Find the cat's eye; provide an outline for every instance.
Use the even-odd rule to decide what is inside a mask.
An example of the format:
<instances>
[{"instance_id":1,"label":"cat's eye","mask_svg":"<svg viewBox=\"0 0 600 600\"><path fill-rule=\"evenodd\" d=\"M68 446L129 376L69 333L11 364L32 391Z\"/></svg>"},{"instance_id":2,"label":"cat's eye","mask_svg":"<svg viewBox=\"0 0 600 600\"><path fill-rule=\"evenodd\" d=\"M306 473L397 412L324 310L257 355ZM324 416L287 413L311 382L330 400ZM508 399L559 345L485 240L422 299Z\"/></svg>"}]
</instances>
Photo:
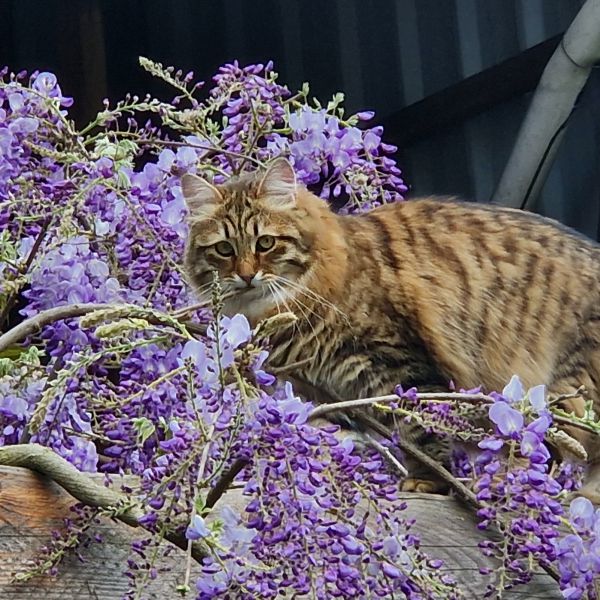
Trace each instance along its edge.
<instances>
[{"instance_id":1,"label":"cat's eye","mask_svg":"<svg viewBox=\"0 0 600 600\"><path fill-rule=\"evenodd\" d=\"M229 242L225 241L221 241L216 243L214 247L218 254L224 257L230 257L234 255L235 251L233 247Z\"/></svg>"},{"instance_id":2,"label":"cat's eye","mask_svg":"<svg viewBox=\"0 0 600 600\"><path fill-rule=\"evenodd\" d=\"M258 238L256 243L256 247L257 251L263 252L267 251L274 247L275 241L275 237L268 235L263 235Z\"/></svg>"}]
</instances>

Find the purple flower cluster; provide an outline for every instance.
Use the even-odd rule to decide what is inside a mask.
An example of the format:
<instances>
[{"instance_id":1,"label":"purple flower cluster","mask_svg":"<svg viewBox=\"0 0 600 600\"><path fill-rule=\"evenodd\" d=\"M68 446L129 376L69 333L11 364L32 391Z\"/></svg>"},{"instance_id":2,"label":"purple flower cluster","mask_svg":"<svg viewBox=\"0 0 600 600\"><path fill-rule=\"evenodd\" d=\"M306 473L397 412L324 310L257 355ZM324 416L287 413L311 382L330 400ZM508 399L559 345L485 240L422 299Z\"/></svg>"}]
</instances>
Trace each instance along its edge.
<instances>
[{"instance_id":1,"label":"purple flower cluster","mask_svg":"<svg viewBox=\"0 0 600 600\"><path fill-rule=\"evenodd\" d=\"M91 302L110 303L120 301L120 285L116 278L110 276L110 269L108 264L98 253L91 250L89 239L83 236L75 236L68 239L59 247L48 251L39 266L32 271L30 281L30 289L22 294L29 301L22 313L26 316L31 316L42 310L65 304L73 304Z\"/></svg>"},{"instance_id":2,"label":"purple flower cluster","mask_svg":"<svg viewBox=\"0 0 600 600\"><path fill-rule=\"evenodd\" d=\"M20 189L19 178L43 184L44 180L62 180L63 173L50 156L55 149L53 140L64 135L67 123L65 119L66 113L63 109L71 106L73 99L63 96L54 74L36 72L31 75L28 86L23 84L27 77L25 73L10 76L7 82L0 86L0 155L2 159L2 166L0 170L0 198L8 198ZM7 207L2 207L0 225L6 226L8 214ZM7 78L8 69L2 69L0 73L1 78ZM36 170L28 170L27 166L32 160L35 164ZM49 155L44 157L43 149L49 150Z\"/></svg>"},{"instance_id":3,"label":"purple flower cluster","mask_svg":"<svg viewBox=\"0 0 600 600\"><path fill-rule=\"evenodd\" d=\"M463 436L467 431L470 440L478 439L483 434L483 430L475 426L472 419L467 418L473 415L466 415L456 409L451 403L445 402L424 400L419 397L417 388L411 388L404 390L400 384L395 389L395 393L398 397L398 402L388 405L389 410L393 411L395 415L404 417L405 421L410 422L416 420L429 433L434 433L440 438L447 438L455 440L461 440ZM479 389L470 391L478 394Z\"/></svg>"},{"instance_id":4,"label":"purple flower cluster","mask_svg":"<svg viewBox=\"0 0 600 600\"><path fill-rule=\"evenodd\" d=\"M558 560L563 596L571 600L580 600L586 596L590 600L596 600L598 596L598 581L600 581L600 509L596 509L588 499L580 497L571 502L568 515L569 523L572 533L555 540L555 549Z\"/></svg>"},{"instance_id":5,"label":"purple flower cluster","mask_svg":"<svg viewBox=\"0 0 600 600\"><path fill-rule=\"evenodd\" d=\"M326 199L336 199L343 194L349 199L347 210L364 210L384 203L400 200L407 189L400 177L400 172L393 160L385 155L395 152L396 148L381 141L383 129L379 127L364 130L348 123L372 119L372 113L361 113L347 123L324 108L304 106L289 116L287 135L273 134L269 136L266 147L273 155L288 154L301 181L309 186L315 186L320 196Z\"/></svg>"},{"instance_id":6,"label":"purple flower cluster","mask_svg":"<svg viewBox=\"0 0 600 600\"><path fill-rule=\"evenodd\" d=\"M178 181L183 172L203 171L219 179L241 169L254 168L253 160L265 161L279 152L271 141L289 139L292 159L300 164L303 154L301 141L310 133L310 115L327 120L328 149L317 169L300 170L301 180L315 185L319 179L318 170L322 171L321 193L326 187L327 161L333 161L338 174L355 163L361 152L373 157L373 173L398 177L397 167L388 159L382 164L377 154L391 149L375 142L381 132L361 132L323 109L309 108L305 101L307 89L293 97L277 80L271 64L241 68L235 63L221 68L204 102L194 101L190 110L129 97L111 113L107 107L86 130L87 136L77 132L66 111L72 100L64 97L54 75L46 73L5 77L0 87L0 223L6 224L6 237L0 240L0 298L8 306L20 298L26 303L21 313L28 318L50 307L84 302L131 303L169 311L189 303L180 265L186 231L185 207ZM76 320L69 319L46 326L39 337L52 360L47 372L71 362L84 349L100 349L92 331L81 327ZM150 126L139 127L129 118L125 132L120 130L118 115L160 105L160 116L184 123L191 110L195 116L182 131L183 146L161 148L156 160L134 169L135 157L156 142L161 144L165 136ZM161 347L145 344L123 356L118 385L128 390L151 383L160 362ZM61 443L71 435L60 435L60 415L79 405L78 415L86 415L84 398L62 403L52 422L54 446L59 452ZM113 403L116 392L103 370L95 367L89 386L104 401ZM192 79L168 72L166 78L181 88L188 85ZM14 399L3 403L16 409L11 422L25 424ZM148 394L158 394L152 405L165 404L163 387ZM67 383L75 390L79 375L75 370ZM116 466L114 455L102 466L105 470ZM24 381L10 381L13 388L24 389ZM393 179L398 193L404 188L400 179ZM214 126L219 111L223 117L222 126ZM143 404L149 399L143 394L135 399ZM42 394L39 384L27 388ZM10 434L18 440L19 429ZM128 412L120 421L133 418ZM179 99L190 99L187 91ZM177 381L167 383L177 389ZM143 364L142 376L136 373Z\"/></svg>"},{"instance_id":7,"label":"purple flower cluster","mask_svg":"<svg viewBox=\"0 0 600 600\"><path fill-rule=\"evenodd\" d=\"M545 436L552 423L552 418L546 404L544 386L538 386L525 391L516 375L500 394L494 394L495 401L489 408L489 418L496 430L478 444L482 452L475 461L477 499L482 507L478 512L481 528L499 528L503 539L499 542L484 542L482 547L485 554L498 556L501 562L496 582L488 587L490 595L509 584L526 583L532 576L530 565L534 563L550 566L560 559L556 551L556 542L564 510L560 501L563 489L549 469L550 453L545 442Z\"/></svg>"},{"instance_id":8,"label":"purple flower cluster","mask_svg":"<svg viewBox=\"0 0 600 600\"><path fill-rule=\"evenodd\" d=\"M342 106L343 94L336 94L324 109L318 102L309 104L307 84L297 94L291 94L288 88L277 83L278 75L273 70L273 64L241 66L235 61L220 68L206 102L194 102L192 110L168 114L169 122L178 121L183 127L194 117L198 120L209 118L214 121L217 114L222 115L223 129L199 127L185 138L197 154L186 148L190 157L203 157L202 169L218 183L231 174L254 169L259 164L281 155L288 156L301 182L322 197L345 205L343 211L359 211L385 203L401 200L407 190L395 161L389 156L398 149L382 141L383 130L381 126L366 129L357 125L373 118L374 112L366 111L345 118ZM217 152L207 152L206 148L214 148Z\"/></svg>"},{"instance_id":9,"label":"purple flower cluster","mask_svg":"<svg viewBox=\"0 0 600 600\"><path fill-rule=\"evenodd\" d=\"M3 71L0 86L0 309L2 327L54 307L82 303L111 304L112 310L53 322L0 358L0 444L15 444L27 439L49 446L82 470L136 474L141 483L133 492L146 506L142 524L154 534L153 540L135 543L128 573L137 592L159 572L155 563L166 523L176 523L189 540L202 540L210 550L196 585L198 598L269 598L308 593L318 598L453 598L461 595L438 561L424 555L398 498L398 480L376 453L355 450L348 439L340 441L334 428L315 429L308 421L312 406L297 399L289 385L280 384L263 368L269 350L256 344L244 316L221 317L216 286L214 314L200 310L189 315L193 323L207 325L207 334L197 335L175 320L177 310L191 303L180 264L187 230L179 177L193 171L220 182L282 154L289 156L302 184L349 212L401 199L406 188L379 127L364 127L372 112L345 117L338 94L325 106L308 100L308 86L294 94L278 83L271 64L242 67L235 63L221 67L204 99L195 97L201 86L186 75L145 60L143 66L175 87L178 95L170 104L132 97L102 111L89 126L78 132L65 111L70 104L51 73L9 76ZM557 529L563 514L559 496L577 486L577 468L563 465L557 478L551 477L545 435L552 422L541 387L524 392L515 378L489 408L493 434L472 425L472 413L449 402L420 402L415 390L399 391L397 409L446 437L479 441L481 455L461 464L475 478L482 525L501 528L506 545L483 548L501 559L497 589L529 579L528 560L558 564L566 597L594 597L590 581L596 573L598 515L580 502L571 506L571 535L562 538ZM207 500L230 470L239 464L246 505L240 514L221 508L216 520ZM137 125L136 113L154 112L164 125Z\"/></svg>"},{"instance_id":10,"label":"purple flower cluster","mask_svg":"<svg viewBox=\"0 0 600 600\"><path fill-rule=\"evenodd\" d=\"M248 408L255 419L246 422L240 435L244 440L243 454L251 458L244 491L248 499L244 515L236 515L230 510L226 511L224 530L220 538L218 557L206 559L198 584L199 598L277 598L283 589L317 598L363 598L368 591L372 598L387 598L397 592L408 598L458 597L450 577L437 572L418 549L418 539L409 532L410 524L401 515L403 505L398 502L398 480L390 474L378 455L354 453L350 438L340 442L332 433L337 429L315 429L306 422L311 406L295 398L288 383L271 396L263 392ZM208 538L211 534L203 520L195 519L188 530L188 536ZM379 509L377 519L361 512L358 506L368 500ZM441 567L441 561L432 561L436 568Z\"/></svg>"},{"instance_id":11,"label":"purple flower cluster","mask_svg":"<svg viewBox=\"0 0 600 600\"><path fill-rule=\"evenodd\" d=\"M19 364L9 359L4 358L0 359L0 446L17 444L20 440L22 432L32 413L36 402L39 398L46 384L46 378L42 372L38 350L34 348L21 354ZM32 376L27 376L27 372L31 372Z\"/></svg>"}]
</instances>

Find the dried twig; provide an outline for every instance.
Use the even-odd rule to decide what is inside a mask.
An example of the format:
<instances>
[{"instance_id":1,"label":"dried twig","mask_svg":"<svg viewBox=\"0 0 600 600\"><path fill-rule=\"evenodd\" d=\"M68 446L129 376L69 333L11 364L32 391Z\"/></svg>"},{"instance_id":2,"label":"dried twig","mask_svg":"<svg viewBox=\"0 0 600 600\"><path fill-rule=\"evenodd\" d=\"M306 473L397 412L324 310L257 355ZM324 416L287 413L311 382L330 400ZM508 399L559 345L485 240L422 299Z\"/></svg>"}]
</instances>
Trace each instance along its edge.
<instances>
[{"instance_id":1,"label":"dried twig","mask_svg":"<svg viewBox=\"0 0 600 600\"><path fill-rule=\"evenodd\" d=\"M19 272L22 275L28 272L40 248L48 230L50 223L50 219L46 219L43 223L24 264L20 267ZM0 315L0 329L8 318L11 311L17 300L18 292L15 291L10 295L5 304Z\"/></svg>"},{"instance_id":2,"label":"dried twig","mask_svg":"<svg viewBox=\"0 0 600 600\"><path fill-rule=\"evenodd\" d=\"M435 461L413 444L407 441L399 439L395 441L399 448L404 452L417 460L449 484L459 498L466 502L472 509L477 510L481 507L474 493L439 463ZM369 428L388 440L392 440L392 432L386 427L369 415L362 415L357 418L364 426ZM554 568L548 565L540 565L545 572L556 581L559 581L560 577ZM491 528L494 533L500 533L497 529Z\"/></svg>"},{"instance_id":3,"label":"dried twig","mask_svg":"<svg viewBox=\"0 0 600 600\"><path fill-rule=\"evenodd\" d=\"M311 420L321 417L325 414L336 411L347 410L355 421L361 424L368 430L375 432L387 440L394 441L400 449L434 473L441 479L446 482L459 498L475 511L481 508L475 494L442 465L420 450L417 446L406 440L401 439L394 439L391 430L371 416L363 413L357 414L353 409L378 403L391 403L399 400L398 395L388 395L373 398L334 402L319 406L311 413ZM418 394L419 399L428 400L438 399L489 402L494 402L493 398L484 394L469 394L450 392L448 393L426 393ZM556 581L559 581L559 576L555 569L547 565L541 565L543 570Z\"/></svg>"},{"instance_id":4,"label":"dried twig","mask_svg":"<svg viewBox=\"0 0 600 600\"><path fill-rule=\"evenodd\" d=\"M211 300L207 300L205 301L196 303L186 306L171 313L171 316L176 319L180 319L198 310L204 309L211 305Z\"/></svg>"},{"instance_id":5,"label":"dried twig","mask_svg":"<svg viewBox=\"0 0 600 600\"><path fill-rule=\"evenodd\" d=\"M350 410L376 404L383 404L396 402L400 402L401 398L395 394L394 394L344 401L334 402L317 407L312 413L312 417L320 417L331 412L346 410ZM469 394L463 393L449 392L447 393L418 393L416 397L420 400L451 400L471 402L493 402L493 398L484 394Z\"/></svg>"},{"instance_id":6,"label":"dried twig","mask_svg":"<svg viewBox=\"0 0 600 600\"><path fill-rule=\"evenodd\" d=\"M475 494L439 463L431 458L412 443L402 439L394 440L391 430L374 418L364 412L357 413L354 409L378 403L386 403L397 402L401 399L396 394L348 401L336 401L330 396L326 399L332 401L318 406L312 411L310 417L311 421L319 418L328 413L339 411L348 411L352 419L363 426L367 431L371 431L388 440L392 441L406 454L410 456L428 468L449 485L456 493L462 499L469 505L475 508L479 507ZM429 398L460 399L467 397L480 396L480 400L484 398L494 399L483 394L465 394L453 393L427 393L419 394L419 398ZM320 389L315 391L322 401L325 396L329 396ZM305 388L310 384L302 382ZM400 470L405 470L402 464ZM384 457L389 458L385 452Z\"/></svg>"},{"instance_id":7,"label":"dried twig","mask_svg":"<svg viewBox=\"0 0 600 600\"><path fill-rule=\"evenodd\" d=\"M112 512L115 518L130 526L146 528L139 521L145 515L142 507L136 503L132 503L130 498L124 494L98 484L76 468L49 448L36 444L24 444L20 445L0 447L0 465L9 466L24 467L40 473L47 476L57 483L76 499L86 505L103 509ZM183 550L188 548L188 541L185 535L178 533L171 529L167 529L164 538ZM202 543L196 540L192 545L192 556L196 562L201 562L208 554L208 548Z\"/></svg>"},{"instance_id":8,"label":"dried twig","mask_svg":"<svg viewBox=\"0 0 600 600\"><path fill-rule=\"evenodd\" d=\"M397 439L393 440L393 435L391 430L369 415L354 415L357 421L361 423L369 429L377 433L386 439L392 441L405 453L415 459L434 473L449 485L461 499L474 508L480 508L479 504L474 493L448 471L445 467L422 451L415 445L408 441L401 439Z\"/></svg>"},{"instance_id":9,"label":"dried twig","mask_svg":"<svg viewBox=\"0 0 600 600\"><path fill-rule=\"evenodd\" d=\"M402 477L408 477L409 473L406 468L391 451L390 449L381 443L373 436L370 433L364 432L363 435L368 443L370 445L374 448L385 458L386 458L391 465L398 470Z\"/></svg>"},{"instance_id":10,"label":"dried twig","mask_svg":"<svg viewBox=\"0 0 600 600\"><path fill-rule=\"evenodd\" d=\"M320 417L333 412L351 410L376 404L387 404L401 401L400 397L394 394L345 401L335 401L316 407L310 415L314 418ZM416 394L417 399L424 401L451 401L469 403L484 403L491 404L495 401L493 397L482 393L473 394L454 392L430 392ZM568 425L592 433L598 434L597 430L588 424L576 421L564 416L553 414L553 420L562 425ZM560 395L552 399L552 403L557 403L567 399L579 397L584 394L583 386L571 393Z\"/></svg>"},{"instance_id":11,"label":"dried twig","mask_svg":"<svg viewBox=\"0 0 600 600\"><path fill-rule=\"evenodd\" d=\"M205 505L208 508L212 508L222 496L226 493L236 477L248 463L248 461L244 459L237 459L228 470L224 472L213 488L211 489L206 498Z\"/></svg>"},{"instance_id":12,"label":"dried twig","mask_svg":"<svg viewBox=\"0 0 600 600\"><path fill-rule=\"evenodd\" d=\"M192 143L184 141L176 141L157 139L152 140L139 140L141 145L176 147L188 147L205 150L207 152L207 156L217 154L223 154L229 157L238 158L242 159L246 162L252 162L258 167L264 167L264 163L257 159L246 154L242 154L205 144ZM123 135L125 132L119 132L119 135Z\"/></svg>"}]
</instances>

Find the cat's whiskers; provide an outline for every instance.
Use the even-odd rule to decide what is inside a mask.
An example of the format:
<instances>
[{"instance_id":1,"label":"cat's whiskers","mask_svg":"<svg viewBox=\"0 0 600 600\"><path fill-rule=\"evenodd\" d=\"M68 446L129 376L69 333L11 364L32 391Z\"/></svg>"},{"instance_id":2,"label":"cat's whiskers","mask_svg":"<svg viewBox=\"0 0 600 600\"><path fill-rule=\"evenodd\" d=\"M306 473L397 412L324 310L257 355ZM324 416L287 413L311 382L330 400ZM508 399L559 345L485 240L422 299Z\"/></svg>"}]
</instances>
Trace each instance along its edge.
<instances>
[{"instance_id":1,"label":"cat's whiskers","mask_svg":"<svg viewBox=\"0 0 600 600\"><path fill-rule=\"evenodd\" d=\"M290 300L295 304L302 313L306 320L310 323L310 321L303 309L304 309L318 319L323 320L325 318L306 304L300 301L296 294L287 294L287 295ZM283 292L287 291L284 284L278 282L274 282ZM291 287L292 291L294 291Z\"/></svg>"},{"instance_id":2,"label":"cat's whiskers","mask_svg":"<svg viewBox=\"0 0 600 600\"><path fill-rule=\"evenodd\" d=\"M266 287L268 290L276 305L277 315L281 314L281 309L279 303L277 299L277 291L273 288L269 282L266 282Z\"/></svg>"},{"instance_id":3,"label":"cat's whiskers","mask_svg":"<svg viewBox=\"0 0 600 600\"><path fill-rule=\"evenodd\" d=\"M299 301L298 298L293 295L287 295L287 297L298 309L302 315L303 318L311 329L314 336L316 337L317 335L312 322L307 314L304 309L308 310L310 314L311 313L317 317L322 319L322 317L313 311L308 307L304 304ZM270 282L285 295L285 289L282 285L275 281ZM286 308L290 309L285 302Z\"/></svg>"},{"instance_id":4,"label":"cat's whiskers","mask_svg":"<svg viewBox=\"0 0 600 600\"><path fill-rule=\"evenodd\" d=\"M200 305L208 307L212 304L213 297L212 299L213 282L211 282L204 284L199 287L194 289L194 292L198 300L199 307L200 309ZM220 280L221 288L220 300L226 303L229 300L233 298L238 294L239 290L230 287L228 279Z\"/></svg>"},{"instance_id":5,"label":"cat's whiskers","mask_svg":"<svg viewBox=\"0 0 600 600\"><path fill-rule=\"evenodd\" d=\"M331 309L347 321L348 319L347 315L340 309L332 303L322 296L313 291L312 289L305 285L282 276L273 274L272 276L281 284L283 284L299 294L302 294L314 302L321 304L326 307Z\"/></svg>"},{"instance_id":6,"label":"cat's whiskers","mask_svg":"<svg viewBox=\"0 0 600 600\"><path fill-rule=\"evenodd\" d=\"M277 299L279 297L282 301L288 312L292 312L294 314L285 303L284 296L279 289L276 289L273 284L273 282L265 281L267 287L272 297L275 302L278 315L282 312ZM292 325L293 329L293 332L299 330L298 323L296 320Z\"/></svg>"},{"instance_id":7,"label":"cat's whiskers","mask_svg":"<svg viewBox=\"0 0 600 600\"><path fill-rule=\"evenodd\" d=\"M283 289L288 289L291 293L290 295L297 304L301 304L304 308L317 318L323 321L325 320L325 316L322 312L317 310L318 305L322 305L326 308L330 308L333 312L341 316L344 321L349 323L347 316L340 310L328 301L317 294L310 294L311 290L302 285L282 277L275 275L275 279ZM307 303L301 302L298 295L306 295Z\"/></svg>"},{"instance_id":8,"label":"cat's whiskers","mask_svg":"<svg viewBox=\"0 0 600 600\"><path fill-rule=\"evenodd\" d=\"M208 305L210 302L210 289L213 283L208 283L194 289L195 294L201 304Z\"/></svg>"},{"instance_id":9,"label":"cat's whiskers","mask_svg":"<svg viewBox=\"0 0 600 600\"><path fill-rule=\"evenodd\" d=\"M315 329L309 315L312 315L316 318L324 322L324 317L304 303L300 301L296 294L290 294L285 288L285 284L276 282L274 283L286 294L288 298L297 308L302 315L303 319L307 323L315 337L317 336Z\"/></svg>"},{"instance_id":10,"label":"cat's whiskers","mask_svg":"<svg viewBox=\"0 0 600 600\"><path fill-rule=\"evenodd\" d=\"M274 282L270 281L269 286L276 297L279 297L285 308L289 313L296 314L289 306L286 301L286 296L291 300L284 290ZM293 331L300 333L300 327L301 319L299 319L293 323Z\"/></svg>"}]
</instances>

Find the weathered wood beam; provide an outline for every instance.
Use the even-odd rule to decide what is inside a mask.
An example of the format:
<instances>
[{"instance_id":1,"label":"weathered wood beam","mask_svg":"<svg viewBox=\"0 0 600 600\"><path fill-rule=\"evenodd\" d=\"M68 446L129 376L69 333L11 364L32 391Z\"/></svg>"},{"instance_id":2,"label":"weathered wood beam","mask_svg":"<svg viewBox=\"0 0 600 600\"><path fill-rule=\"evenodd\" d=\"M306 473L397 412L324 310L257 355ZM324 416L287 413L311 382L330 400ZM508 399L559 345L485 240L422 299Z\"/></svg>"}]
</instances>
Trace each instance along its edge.
<instances>
[{"instance_id":1,"label":"weathered wood beam","mask_svg":"<svg viewBox=\"0 0 600 600\"><path fill-rule=\"evenodd\" d=\"M26 469L14 467L0 467L0 597L4 600L27 600L41 597L45 600L118 600L125 594L128 582L124 574L132 540L139 539L139 531L103 518L95 533L102 534L103 541L82 550L84 563L73 557L66 559L56 578L42 577L19 583L11 583L12 574L26 572L42 546L49 540L52 530L63 528L63 519L69 515L69 508L74 499L55 483ZM444 570L457 579L467 598L480 598L490 577L479 573L480 567L497 568L494 559L483 556L477 543L486 538L486 533L477 530L471 511L451 497L420 494L403 494L408 505L406 513L417 520L413 530L421 539L421 547L430 557L445 560ZM161 559L157 567L161 576L148 584L144 597L175 598L174 586L182 580L186 562L183 552L176 549L167 559ZM529 585L506 592L504 598L558 600L561 596L554 581L544 573L538 573ZM220 507L228 505L238 511L242 511L245 502L240 489L231 489L216 505L214 516L218 516Z\"/></svg>"}]
</instances>

